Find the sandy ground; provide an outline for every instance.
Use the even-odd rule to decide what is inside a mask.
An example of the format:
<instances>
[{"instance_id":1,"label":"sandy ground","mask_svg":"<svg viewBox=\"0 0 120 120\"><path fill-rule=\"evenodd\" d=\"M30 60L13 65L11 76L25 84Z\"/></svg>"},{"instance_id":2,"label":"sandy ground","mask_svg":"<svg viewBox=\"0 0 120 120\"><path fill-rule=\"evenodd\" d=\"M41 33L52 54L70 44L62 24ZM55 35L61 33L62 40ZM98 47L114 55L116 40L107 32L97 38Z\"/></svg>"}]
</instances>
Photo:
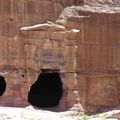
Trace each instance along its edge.
<instances>
[{"instance_id":1,"label":"sandy ground","mask_svg":"<svg viewBox=\"0 0 120 120\"><path fill-rule=\"evenodd\" d=\"M52 109L38 109L34 108L31 106L29 106L25 108L9 107L1 107L0 105L0 120L120 120L120 108L118 109L114 109L110 111L99 114L94 115L90 116L82 115L84 116L80 115L76 115L73 111L62 111L62 112L58 110L59 111L55 111ZM112 115L116 115L115 116L111 118ZM117 115L117 118L116 116Z\"/></svg>"},{"instance_id":2,"label":"sandy ground","mask_svg":"<svg viewBox=\"0 0 120 120\"><path fill-rule=\"evenodd\" d=\"M5 107L0 107L0 120L77 120L77 116L73 116L71 112L70 111L60 112L56 112L48 110L36 109L34 109L34 108L30 106L31 107L21 108Z\"/></svg>"}]
</instances>

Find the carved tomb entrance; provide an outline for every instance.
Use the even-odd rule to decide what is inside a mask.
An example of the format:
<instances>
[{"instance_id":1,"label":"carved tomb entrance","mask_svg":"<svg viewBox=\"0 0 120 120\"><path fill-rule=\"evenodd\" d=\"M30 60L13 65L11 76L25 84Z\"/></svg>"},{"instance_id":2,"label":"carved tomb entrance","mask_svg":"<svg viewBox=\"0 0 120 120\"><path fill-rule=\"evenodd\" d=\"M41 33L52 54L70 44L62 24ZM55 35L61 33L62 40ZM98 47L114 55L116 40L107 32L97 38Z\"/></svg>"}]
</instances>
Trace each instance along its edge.
<instances>
[{"instance_id":1,"label":"carved tomb entrance","mask_svg":"<svg viewBox=\"0 0 120 120\"><path fill-rule=\"evenodd\" d=\"M4 93L6 89L6 84L5 80L3 76L0 76L0 95L1 97Z\"/></svg>"},{"instance_id":2,"label":"carved tomb entrance","mask_svg":"<svg viewBox=\"0 0 120 120\"><path fill-rule=\"evenodd\" d=\"M59 103L59 101L62 96L62 94L63 92L61 79L58 72L54 70L48 69L42 69L42 73L39 76L36 82L32 85L28 95L28 102L33 105L37 107L53 107L58 105Z\"/></svg>"}]
</instances>

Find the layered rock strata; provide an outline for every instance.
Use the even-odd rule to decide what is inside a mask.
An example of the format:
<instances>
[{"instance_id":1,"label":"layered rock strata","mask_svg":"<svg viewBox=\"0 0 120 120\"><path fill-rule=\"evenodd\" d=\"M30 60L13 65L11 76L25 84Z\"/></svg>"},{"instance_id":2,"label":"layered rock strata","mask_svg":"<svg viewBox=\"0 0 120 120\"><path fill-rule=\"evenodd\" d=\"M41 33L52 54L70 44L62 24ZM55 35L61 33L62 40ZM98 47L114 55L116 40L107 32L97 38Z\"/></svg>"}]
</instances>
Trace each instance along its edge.
<instances>
[{"instance_id":1,"label":"layered rock strata","mask_svg":"<svg viewBox=\"0 0 120 120\"><path fill-rule=\"evenodd\" d=\"M64 12L61 15L58 21L57 22L64 25L68 29L75 28L80 29L80 35L79 39L77 43L78 48L77 53L77 66L78 75L77 73L78 78L79 94L80 100L86 111L91 112L95 112L95 111L99 112L107 108L118 106L120 102L119 99L119 79L120 73L119 68L120 64L119 49L119 44L120 34L119 36L120 28L120 13L120 9L116 7L114 8L108 7L104 9L102 8L104 7L95 7L85 6L81 7L77 6L79 7L70 7L66 8ZM75 15L66 14L71 12Z\"/></svg>"},{"instance_id":2,"label":"layered rock strata","mask_svg":"<svg viewBox=\"0 0 120 120\"><path fill-rule=\"evenodd\" d=\"M64 92L59 104L59 108L69 108L75 106L79 104L79 108L82 112L83 108L87 112L100 112L107 108L111 108L120 104L120 92L119 88L120 80L119 81L120 73L119 51L120 27L120 2L117 0L88 0L84 1L80 0L41 0L37 1L29 0L20 0L18 1L14 0L10 0L6 1L2 0L0 2L0 15L1 15L0 19L1 23L0 26L0 55L1 53L0 62L0 75L4 76L7 85L6 90L2 97L0 97L0 105L9 106L24 106L28 105L27 98L28 92L31 86L37 79L42 69L46 68L59 69L62 82L63 82L63 88ZM46 21L52 21L58 23L56 24L50 22L46 23ZM63 26L57 25L59 24Z\"/></svg>"}]
</instances>

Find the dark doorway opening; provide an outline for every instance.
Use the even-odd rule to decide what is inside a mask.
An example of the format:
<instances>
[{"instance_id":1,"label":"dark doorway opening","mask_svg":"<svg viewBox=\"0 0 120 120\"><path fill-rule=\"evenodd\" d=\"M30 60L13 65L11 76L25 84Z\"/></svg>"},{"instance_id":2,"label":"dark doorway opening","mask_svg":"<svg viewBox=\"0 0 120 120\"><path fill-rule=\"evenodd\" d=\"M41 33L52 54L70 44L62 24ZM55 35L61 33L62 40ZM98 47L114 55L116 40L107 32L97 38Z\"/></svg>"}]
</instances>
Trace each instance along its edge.
<instances>
[{"instance_id":1,"label":"dark doorway opening","mask_svg":"<svg viewBox=\"0 0 120 120\"><path fill-rule=\"evenodd\" d=\"M0 75L0 95L1 97L4 93L6 89L6 82L3 76Z\"/></svg>"},{"instance_id":2,"label":"dark doorway opening","mask_svg":"<svg viewBox=\"0 0 120 120\"><path fill-rule=\"evenodd\" d=\"M34 106L43 108L44 107L54 107L58 105L60 100L62 96L62 94L63 92L61 79L58 71L49 69L42 69L42 73L39 76L36 82L32 85L30 90L28 94L28 102L32 105Z\"/></svg>"}]
</instances>

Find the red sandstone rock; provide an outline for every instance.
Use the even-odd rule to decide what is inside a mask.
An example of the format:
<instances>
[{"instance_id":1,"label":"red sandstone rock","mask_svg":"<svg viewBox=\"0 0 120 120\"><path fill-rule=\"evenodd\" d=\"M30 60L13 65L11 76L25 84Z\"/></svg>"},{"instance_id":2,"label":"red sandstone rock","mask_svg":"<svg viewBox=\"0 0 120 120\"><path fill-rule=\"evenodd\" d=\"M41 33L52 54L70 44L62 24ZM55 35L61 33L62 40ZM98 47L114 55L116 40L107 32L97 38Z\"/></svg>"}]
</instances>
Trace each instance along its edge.
<instances>
[{"instance_id":1,"label":"red sandstone rock","mask_svg":"<svg viewBox=\"0 0 120 120\"><path fill-rule=\"evenodd\" d=\"M0 22L1 20L0 29L0 55L1 53L0 62L0 74L4 76L7 84L6 90L4 94L0 99L0 105L9 106L24 106L28 105L27 98L29 90L31 86L37 79L41 71L41 68L46 68L59 69L61 78L63 83L63 89L64 91L62 99L60 100L59 107L66 108L74 107L77 103L82 107L78 108L86 111L84 112L92 112L101 111L105 108L113 107L114 106L119 105L120 101L119 79L120 65L120 52L119 48L120 30L120 2L116 0L88 0L84 1L80 0L41 0L37 1L29 0L15 1L17 0L9 1L1 0L0 3L1 7L0 8ZM45 23L49 20L53 22ZM56 22L57 24L51 23Z\"/></svg>"}]
</instances>

